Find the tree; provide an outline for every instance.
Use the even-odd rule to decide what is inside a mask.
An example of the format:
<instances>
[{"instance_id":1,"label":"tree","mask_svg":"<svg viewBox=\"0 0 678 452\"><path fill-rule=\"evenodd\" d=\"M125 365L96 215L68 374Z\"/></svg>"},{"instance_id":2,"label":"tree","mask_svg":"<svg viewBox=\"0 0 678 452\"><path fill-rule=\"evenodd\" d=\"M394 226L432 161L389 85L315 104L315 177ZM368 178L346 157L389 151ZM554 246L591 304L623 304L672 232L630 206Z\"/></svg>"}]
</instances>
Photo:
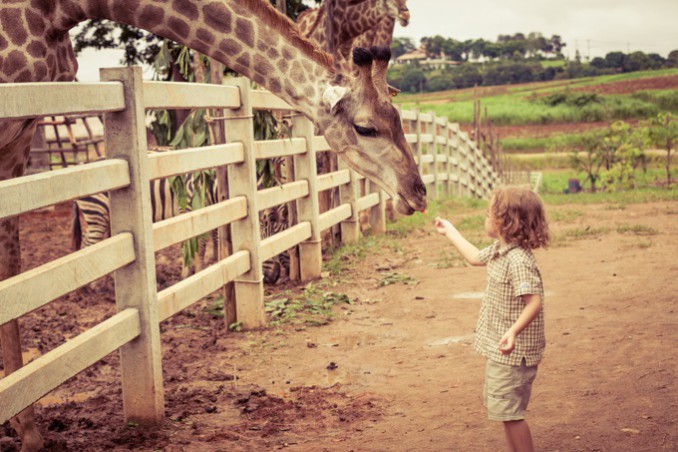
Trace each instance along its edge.
<instances>
[{"instance_id":1,"label":"tree","mask_svg":"<svg viewBox=\"0 0 678 452\"><path fill-rule=\"evenodd\" d=\"M672 68L678 68L678 49L676 50L672 50L668 55L666 63L667 67Z\"/></svg>"},{"instance_id":2,"label":"tree","mask_svg":"<svg viewBox=\"0 0 678 452\"><path fill-rule=\"evenodd\" d=\"M590 65L598 69L605 69L609 67L607 60L604 59L600 57L596 57L591 60Z\"/></svg>"},{"instance_id":3,"label":"tree","mask_svg":"<svg viewBox=\"0 0 678 452\"><path fill-rule=\"evenodd\" d=\"M671 152L678 138L678 123L672 118L671 114L662 112L650 121L649 134L652 144L666 149L667 154L666 159L667 188L671 188Z\"/></svg>"},{"instance_id":4,"label":"tree","mask_svg":"<svg viewBox=\"0 0 678 452\"><path fill-rule=\"evenodd\" d=\"M605 59L608 63L608 67L616 69L620 71L623 69L626 56L623 52L616 51L614 52L610 52L606 54Z\"/></svg>"},{"instance_id":5,"label":"tree","mask_svg":"<svg viewBox=\"0 0 678 452\"><path fill-rule=\"evenodd\" d=\"M481 85L483 82L483 78L481 74L476 65L464 65L453 71L453 78L456 88L460 89L472 87L476 85Z\"/></svg>"},{"instance_id":6,"label":"tree","mask_svg":"<svg viewBox=\"0 0 678 452\"><path fill-rule=\"evenodd\" d=\"M561 36L557 35L552 35L552 36L549 43L552 47L554 52L557 54L561 54L562 48L566 46L566 43L562 42L562 40Z\"/></svg>"},{"instance_id":7,"label":"tree","mask_svg":"<svg viewBox=\"0 0 678 452\"><path fill-rule=\"evenodd\" d=\"M623 64L623 68L624 72L631 72L643 70L650 68L651 62L647 55L643 52L637 51L628 55Z\"/></svg>"},{"instance_id":8,"label":"tree","mask_svg":"<svg viewBox=\"0 0 678 452\"><path fill-rule=\"evenodd\" d=\"M422 69L417 65L408 65L403 74L401 89L404 91L414 93L423 91L426 82L426 78Z\"/></svg>"},{"instance_id":9,"label":"tree","mask_svg":"<svg viewBox=\"0 0 678 452\"><path fill-rule=\"evenodd\" d=\"M405 37L400 38L393 38L391 45L392 54L392 58L395 59L402 55L410 52L416 50L416 47L413 42L411 38Z\"/></svg>"},{"instance_id":10,"label":"tree","mask_svg":"<svg viewBox=\"0 0 678 452\"><path fill-rule=\"evenodd\" d=\"M571 153L570 158L571 166L578 171L584 172L586 176L586 180L590 185L590 192L595 193L597 188L596 185L600 178L600 172L603 162L600 154L598 151L602 137L599 132L589 132L578 137L578 147L583 148L583 152L576 150Z\"/></svg>"}]
</instances>

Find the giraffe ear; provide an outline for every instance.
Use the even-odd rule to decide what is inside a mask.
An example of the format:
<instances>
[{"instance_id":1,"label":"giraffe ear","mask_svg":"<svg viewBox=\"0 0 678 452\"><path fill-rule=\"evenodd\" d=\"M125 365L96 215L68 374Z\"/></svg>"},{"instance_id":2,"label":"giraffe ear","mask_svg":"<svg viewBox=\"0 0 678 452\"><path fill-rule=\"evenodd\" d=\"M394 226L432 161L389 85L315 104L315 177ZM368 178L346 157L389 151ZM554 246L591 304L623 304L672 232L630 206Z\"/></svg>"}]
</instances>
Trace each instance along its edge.
<instances>
[{"instance_id":1,"label":"giraffe ear","mask_svg":"<svg viewBox=\"0 0 678 452\"><path fill-rule=\"evenodd\" d=\"M323 93L322 99L325 104L329 106L331 114L335 114L339 111L340 101L345 98L350 91L348 88L336 85L328 85Z\"/></svg>"}]
</instances>

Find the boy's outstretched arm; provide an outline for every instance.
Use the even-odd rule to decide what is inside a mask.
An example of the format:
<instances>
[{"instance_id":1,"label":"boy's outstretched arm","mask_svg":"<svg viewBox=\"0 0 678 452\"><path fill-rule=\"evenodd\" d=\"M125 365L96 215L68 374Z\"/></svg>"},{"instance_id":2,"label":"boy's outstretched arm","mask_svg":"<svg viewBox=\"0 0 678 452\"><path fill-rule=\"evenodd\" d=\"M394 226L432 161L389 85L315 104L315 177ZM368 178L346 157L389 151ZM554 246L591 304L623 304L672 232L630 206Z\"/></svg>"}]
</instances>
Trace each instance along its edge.
<instances>
[{"instance_id":1,"label":"boy's outstretched arm","mask_svg":"<svg viewBox=\"0 0 678 452\"><path fill-rule=\"evenodd\" d=\"M479 251L477 247L464 238L460 232L448 221L437 217L435 220L435 224L438 233L446 236L450 240L460 253L471 265L478 266L482 266L486 265L479 259Z\"/></svg>"}]
</instances>

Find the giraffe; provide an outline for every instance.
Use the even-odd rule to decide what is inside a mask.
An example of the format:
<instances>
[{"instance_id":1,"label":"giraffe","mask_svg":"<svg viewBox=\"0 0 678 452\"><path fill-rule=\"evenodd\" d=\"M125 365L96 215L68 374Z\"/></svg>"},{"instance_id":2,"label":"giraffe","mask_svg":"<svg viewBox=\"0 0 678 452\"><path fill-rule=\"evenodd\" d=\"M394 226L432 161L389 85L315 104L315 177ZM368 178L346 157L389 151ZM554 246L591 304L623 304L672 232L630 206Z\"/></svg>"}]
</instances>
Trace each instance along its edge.
<instances>
[{"instance_id":1,"label":"giraffe","mask_svg":"<svg viewBox=\"0 0 678 452\"><path fill-rule=\"evenodd\" d=\"M389 15L379 22L376 26L364 33L354 40L352 44L346 45L341 47L342 55L343 59L348 59L349 55L350 49L356 47L369 48L373 46L384 46L389 47L391 46L396 19ZM399 24L403 27L408 26L410 19L410 14L406 4L406 0L395 0L399 10L398 18Z\"/></svg>"},{"instance_id":2,"label":"giraffe","mask_svg":"<svg viewBox=\"0 0 678 452\"><path fill-rule=\"evenodd\" d=\"M311 42L301 37L295 24L277 11L265 0L4 0L0 6L0 83L72 81L77 71L77 63L68 35L69 30L86 19L107 19L128 24L176 41L213 58L270 90L312 120L331 146L352 168L376 183L394 199L401 213L408 215L426 208L426 191L403 131L398 113L390 101L385 76L388 50L356 51L356 63L361 69L357 77L335 68L332 58ZM0 181L23 176L37 119L17 120L0 120ZM21 272L18 217L0 220L0 282ZM23 366L18 321L14 320L0 327L5 375ZM30 406L11 421L21 437L23 450L38 450L44 445L34 421Z\"/></svg>"},{"instance_id":3,"label":"giraffe","mask_svg":"<svg viewBox=\"0 0 678 452\"><path fill-rule=\"evenodd\" d=\"M375 40L375 33L379 30L378 35L384 43L379 45L389 46L397 17L403 27L409 23L410 15L406 5L406 0L326 0L320 7L303 12L299 17L297 22L302 36L315 40L324 50L333 54L338 59L337 63L345 70L351 69L350 60L351 51L357 38L366 34L370 34L366 48L376 45L369 43ZM327 19L332 16L331 28L333 35L330 40L328 34Z\"/></svg>"}]
</instances>

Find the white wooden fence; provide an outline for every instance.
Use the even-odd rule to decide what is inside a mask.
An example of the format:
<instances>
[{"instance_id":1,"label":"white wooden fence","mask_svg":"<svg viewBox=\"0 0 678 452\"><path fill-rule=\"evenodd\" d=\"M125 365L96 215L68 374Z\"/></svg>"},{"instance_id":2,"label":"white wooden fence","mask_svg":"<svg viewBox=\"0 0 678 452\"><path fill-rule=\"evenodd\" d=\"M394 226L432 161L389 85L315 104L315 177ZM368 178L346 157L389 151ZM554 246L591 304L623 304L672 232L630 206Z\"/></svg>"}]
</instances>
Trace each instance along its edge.
<instances>
[{"instance_id":1,"label":"white wooden fence","mask_svg":"<svg viewBox=\"0 0 678 452\"><path fill-rule=\"evenodd\" d=\"M229 79L224 86L151 82L142 82L140 68L103 69L101 83L40 83L0 85L0 118L24 118L86 113L104 113L107 160L0 182L0 219L103 191L111 191L111 238L0 282L0 325L9 322L107 274L114 273L118 313L114 316L45 354L0 381L0 423L6 421L62 383L115 350L120 349L125 419L151 426L161 421L164 409L159 323L231 282L235 283L237 320L247 329L265 325L261 262L298 245L302 281L318 277L321 271L321 231L340 223L345 243L358 238L358 213L369 208L373 229L384 231L386 193L370 188L361 196L361 176L345 168L319 177L316 173L316 153L330 150L324 137L314 136L312 122L300 115L293 117L293 137L285 140L254 141L252 118L254 109L291 110L290 106L266 91L251 90L247 79ZM465 132L461 133L458 125L432 115L402 111L407 141L413 145L421 173L432 199L442 194L486 197L500 179ZM178 108L224 108L226 112L227 144L147 155L144 117L146 109L173 109ZM231 197L208 207L152 224L148 180L226 166ZM225 225L232 227L234 253L200 272L157 293L154 252ZM257 191L255 161L278 156L293 156L295 179L279 187ZM287 202L297 202L298 222L282 232L261 240L258 211ZM326 213L319 213L317 192L340 187L342 204Z\"/></svg>"}]
</instances>

